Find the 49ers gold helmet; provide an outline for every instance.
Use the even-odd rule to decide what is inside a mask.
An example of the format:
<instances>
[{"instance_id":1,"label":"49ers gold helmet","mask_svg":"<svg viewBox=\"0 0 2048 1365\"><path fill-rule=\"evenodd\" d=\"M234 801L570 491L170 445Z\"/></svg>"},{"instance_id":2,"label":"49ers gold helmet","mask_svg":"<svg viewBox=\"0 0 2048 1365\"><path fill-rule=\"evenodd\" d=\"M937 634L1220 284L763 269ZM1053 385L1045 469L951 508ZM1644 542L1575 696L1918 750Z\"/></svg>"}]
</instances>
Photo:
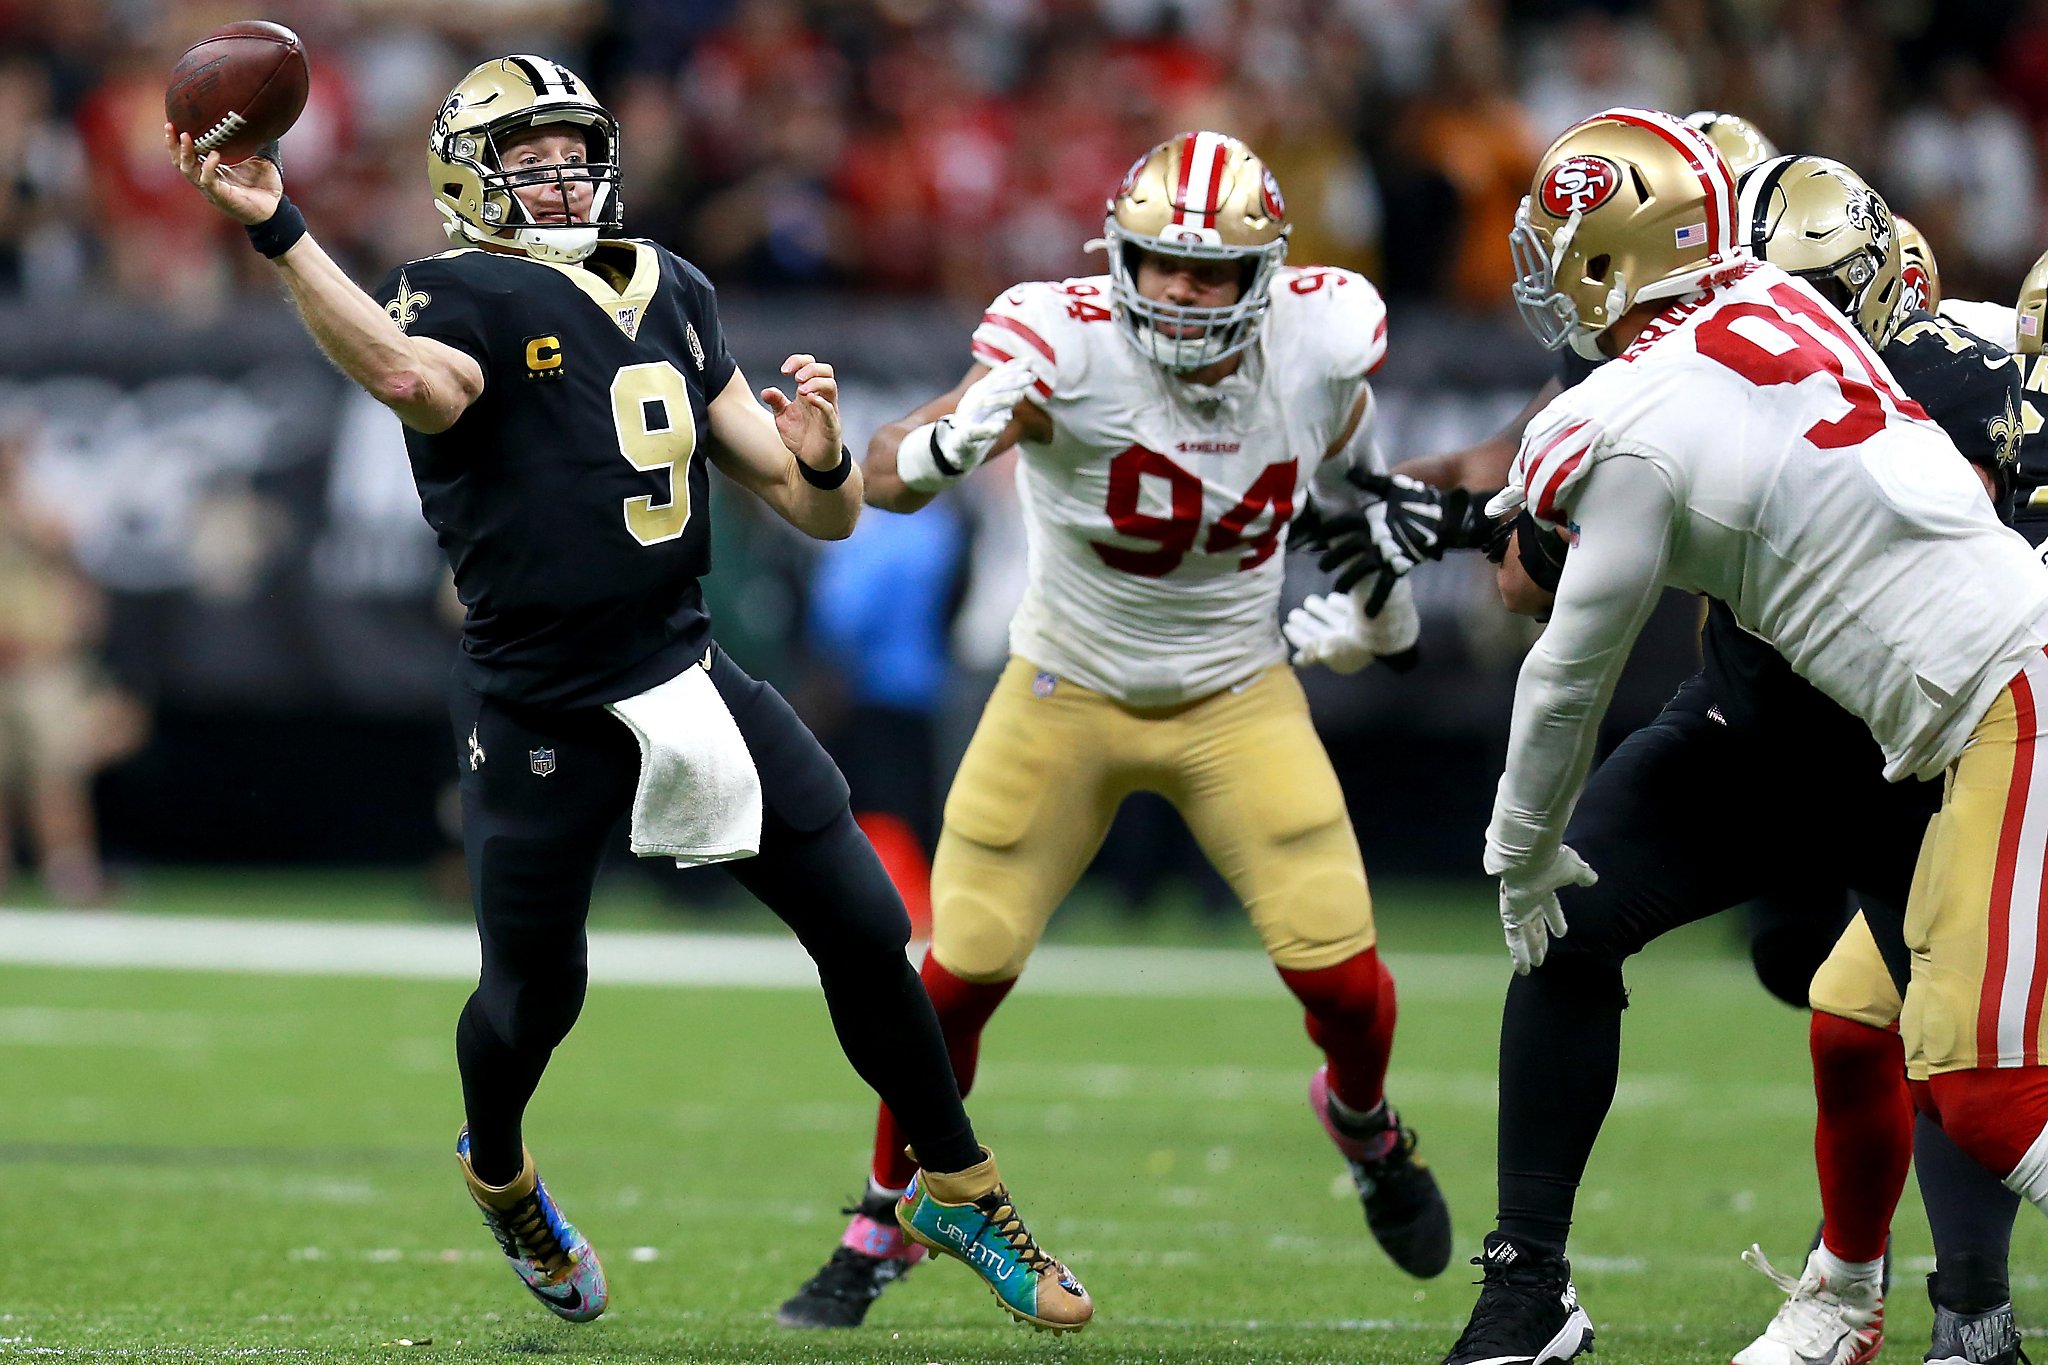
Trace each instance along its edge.
<instances>
[{"instance_id":1,"label":"49ers gold helmet","mask_svg":"<svg viewBox=\"0 0 2048 1365\"><path fill-rule=\"evenodd\" d=\"M1688 294L1751 258L1736 232L1734 176L1705 134L1668 113L1615 107L1573 125L1543 154L1510 238L1517 274L1512 293L1527 326L1548 349L1568 345L1588 359L1604 358L1596 340L1637 303Z\"/></svg>"},{"instance_id":2,"label":"49ers gold helmet","mask_svg":"<svg viewBox=\"0 0 2048 1365\"><path fill-rule=\"evenodd\" d=\"M1273 276L1284 260L1290 229L1278 183L1264 163L1236 138L1210 131L1182 132L1152 148L1132 164L1108 206L1104 239L1090 245L1107 248L1118 318L1126 336L1146 356L1170 370L1185 372L1203 368L1249 347L1268 307ZM1170 257L1239 263L1240 293L1234 304L1209 308L1180 306L1143 297L1135 285L1140 252Z\"/></svg>"},{"instance_id":3,"label":"49ers gold helmet","mask_svg":"<svg viewBox=\"0 0 2048 1365\"><path fill-rule=\"evenodd\" d=\"M1686 116L1685 123L1704 133L1728 165L1731 173L1738 177L1753 167L1780 155L1778 148L1749 120L1741 116L1720 111L1700 110Z\"/></svg>"},{"instance_id":4,"label":"49ers gold helmet","mask_svg":"<svg viewBox=\"0 0 2048 1365\"><path fill-rule=\"evenodd\" d=\"M575 74L548 58L526 55L511 55L483 63L468 73L443 102L430 134L428 174L447 235L459 244L484 243L513 250L543 261L571 263L589 256L602 233L622 225L618 123ZM500 157L499 141L509 133L552 124L568 124L583 130L586 140L585 161L507 172ZM595 185L589 221L553 225L535 221L512 190L533 184L566 186L579 181Z\"/></svg>"},{"instance_id":5,"label":"49ers gold helmet","mask_svg":"<svg viewBox=\"0 0 2048 1365\"><path fill-rule=\"evenodd\" d=\"M1905 315L1900 256L1896 249L1894 220L1883 198L1848 166L1820 156L1798 155L1775 158L1748 171L1739 182L1739 205L1745 238L1753 254L1808 282L1853 323L1874 348L1881 349L1892 339Z\"/></svg>"},{"instance_id":6,"label":"49ers gold helmet","mask_svg":"<svg viewBox=\"0 0 2048 1365\"><path fill-rule=\"evenodd\" d=\"M1935 256L1923 233L1903 216L1894 215L1894 226L1904 288L1908 295L1906 306L1908 311L1921 310L1932 312L1938 310L1942 297L1939 271Z\"/></svg>"}]
</instances>

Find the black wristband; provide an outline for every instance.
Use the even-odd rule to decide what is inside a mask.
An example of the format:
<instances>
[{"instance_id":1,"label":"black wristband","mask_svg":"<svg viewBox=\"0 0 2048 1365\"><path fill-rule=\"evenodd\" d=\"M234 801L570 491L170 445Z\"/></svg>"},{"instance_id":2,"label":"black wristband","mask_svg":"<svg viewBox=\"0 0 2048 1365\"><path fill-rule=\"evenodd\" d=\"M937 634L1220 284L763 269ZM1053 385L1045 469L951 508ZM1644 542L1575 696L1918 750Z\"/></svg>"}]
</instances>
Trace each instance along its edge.
<instances>
[{"instance_id":1,"label":"black wristband","mask_svg":"<svg viewBox=\"0 0 2048 1365\"><path fill-rule=\"evenodd\" d=\"M963 473L962 469L946 458L941 449L939 438L939 427L948 419L942 418L933 424L929 445L930 453L935 466L946 478L957 478Z\"/></svg>"},{"instance_id":2,"label":"black wristband","mask_svg":"<svg viewBox=\"0 0 2048 1365\"><path fill-rule=\"evenodd\" d=\"M306 234L307 228L302 212L286 197L281 195L276 209L270 218L261 223L246 225L245 229L254 248L266 258L275 259L289 250Z\"/></svg>"},{"instance_id":3,"label":"black wristband","mask_svg":"<svg viewBox=\"0 0 2048 1365\"><path fill-rule=\"evenodd\" d=\"M797 462L802 477L812 486L821 490L828 491L839 488L849 478L853 465L853 460L849 449L842 444L840 459L836 465L826 470L818 470L799 458Z\"/></svg>"},{"instance_id":4,"label":"black wristband","mask_svg":"<svg viewBox=\"0 0 2048 1365\"><path fill-rule=\"evenodd\" d=\"M1516 549L1519 560L1532 582L1545 591L1554 594L1557 590L1569 545L1561 535L1546 528L1524 509L1515 521Z\"/></svg>"}]
</instances>

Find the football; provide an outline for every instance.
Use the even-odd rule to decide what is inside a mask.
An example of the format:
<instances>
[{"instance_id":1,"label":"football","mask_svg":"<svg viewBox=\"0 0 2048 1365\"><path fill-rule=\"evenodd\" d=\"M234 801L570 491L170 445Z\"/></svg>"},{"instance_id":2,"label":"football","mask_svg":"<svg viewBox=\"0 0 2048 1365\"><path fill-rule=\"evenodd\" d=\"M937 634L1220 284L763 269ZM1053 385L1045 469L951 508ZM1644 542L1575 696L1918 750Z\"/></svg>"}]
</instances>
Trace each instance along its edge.
<instances>
[{"instance_id":1,"label":"football","mask_svg":"<svg viewBox=\"0 0 2048 1365\"><path fill-rule=\"evenodd\" d=\"M188 49L171 73L165 101L166 117L178 134L190 134L199 153L218 151L226 163L246 159L287 132L303 110L308 96L309 72L303 45L292 30L266 21L246 20L224 25Z\"/></svg>"}]
</instances>

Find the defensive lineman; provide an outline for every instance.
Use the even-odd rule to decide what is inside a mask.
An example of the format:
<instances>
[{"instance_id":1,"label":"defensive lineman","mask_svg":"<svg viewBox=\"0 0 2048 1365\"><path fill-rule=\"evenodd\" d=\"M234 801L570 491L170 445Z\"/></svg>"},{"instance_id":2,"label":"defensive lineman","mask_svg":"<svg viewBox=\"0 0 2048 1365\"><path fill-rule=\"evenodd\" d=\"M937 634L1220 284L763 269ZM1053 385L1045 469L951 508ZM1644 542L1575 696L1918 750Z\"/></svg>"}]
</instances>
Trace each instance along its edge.
<instances>
[{"instance_id":1,"label":"defensive lineman","mask_svg":"<svg viewBox=\"0 0 2048 1365\"><path fill-rule=\"evenodd\" d=\"M428 174L454 251L397 269L372 298L353 285L314 242L267 159L228 167L165 130L174 161L211 202L247 227L330 360L400 417L425 514L449 557L466 614L454 709L467 856L483 953L482 976L456 1027L466 1115L457 1155L471 1194L519 1280L557 1316L583 1322L604 1311L609 1291L596 1253L551 1198L521 1140L521 1117L552 1051L575 1021L586 985L584 925L595 868L608 831L630 811L634 852L719 863L788 922L815 960L841 1044L860 1075L900 1112L925 1170L894 1212L909 1235L937 1241L976 1269L1011 1314L1045 1328L1079 1328L1093 1311L1084 1289L1033 1241L963 1111L931 1006L903 957L909 925L900 901L849 814L844 780L779 694L744 674L713 642L698 580L710 567L707 459L808 536L844 537L858 514L862 482L840 442L832 368L802 354L783 362L798 395L752 394L724 342L710 285L696 269L653 243L620 237L618 124L574 74L544 57L514 55L477 66L444 101L431 133Z\"/></svg>"},{"instance_id":2,"label":"defensive lineman","mask_svg":"<svg viewBox=\"0 0 2048 1365\"><path fill-rule=\"evenodd\" d=\"M1998 827L2028 818L2012 773L2032 758L2031 694L2048 668L2048 582L2020 540L2004 529L1950 445L1868 348L1806 285L1749 258L1736 236L1734 190L1720 157L1675 119L1619 109L1574 126L1544 157L1516 234L1524 314L1546 343L1619 358L1550 406L1528 430L1505 499L1574 536L1551 627L1524 666L1509 760L1488 838L1487 867L1502 877L1502 916L1520 973L1540 967L1561 921L1555 890L1598 877L1560 839L1612 678L1657 590L1666 583L1715 596L1821 691L1871 726L1892 778L1933 776L1961 756L1952 796L1935 818L1908 912L1907 941L1916 954L1905 1023L1909 1059L1957 1144L2033 1195L2037 1182L2023 1159L2048 1113L2018 1050L2010 1074L1976 1044L1987 910L2005 924L2037 911L2038 889L1996 883ZM1512 1309L1528 1331L1510 1360L1565 1359L1584 1335L1560 1257L1492 1256L1473 1328ZM1998 980L2019 978L2023 1004L2028 970L1999 961ZM1537 1307L1547 1292L1556 1334L1545 1336Z\"/></svg>"},{"instance_id":3,"label":"defensive lineman","mask_svg":"<svg viewBox=\"0 0 2048 1365\"><path fill-rule=\"evenodd\" d=\"M1030 581L1011 630L1012 654L952 786L933 872L933 941L923 969L965 1089L972 1082L981 1030L1022 972L1047 921L1088 863L1125 795L1147 789L1171 799L1244 904L1326 1060L1309 1085L1314 1113L1348 1163L1374 1233L1400 1266L1419 1277L1440 1274L1450 1255L1449 1217L1434 1181L1382 1091L1396 1008L1392 981L1377 955L1367 882L1340 790L1287 663L1278 610L1286 527L1311 486L1340 497L1346 468L1372 465L1370 374L1385 352L1385 312L1371 283L1345 270L1284 267L1287 226L1279 187L1261 161L1233 137L1196 131L1163 142L1135 162L1108 206L1106 275L1017 286L994 301L971 339L974 362L958 387L876 434L868 449L869 501L909 513L1014 443L1030 548ZM883 1109L867 1196L832 1259L782 1310L790 1326L851 1326L917 1256L881 1215L907 1176L898 1115ZM1355 668L1414 644L1415 610L1404 586L1371 621L1345 597L1314 599L1287 623L1300 661Z\"/></svg>"}]
</instances>

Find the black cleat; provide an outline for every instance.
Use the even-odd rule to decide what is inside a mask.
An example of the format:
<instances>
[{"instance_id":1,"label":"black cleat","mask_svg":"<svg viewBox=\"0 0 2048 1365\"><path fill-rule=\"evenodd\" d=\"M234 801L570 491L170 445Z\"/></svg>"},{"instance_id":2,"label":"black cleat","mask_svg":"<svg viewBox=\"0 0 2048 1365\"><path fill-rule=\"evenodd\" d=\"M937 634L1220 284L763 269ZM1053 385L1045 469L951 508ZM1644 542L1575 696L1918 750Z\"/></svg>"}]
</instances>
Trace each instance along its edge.
<instances>
[{"instance_id":1,"label":"black cleat","mask_svg":"<svg viewBox=\"0 0 2048 1365\"><path fill-rule=\"evenodd\" d=\"M1570 1279L1568 1262L1563 1256L1522 1251L1497 1231L1487 1236L1481 1257L1472 1261L1483 1269L1481 1293L1463 1333L1443 1360L1442 1365L1536 1365L1566 1361L1593 1348L1594 1333L1589 1317L1580 1305Z\"/></svg>"},{"instance_id":2,"label":"black cleat","mask_svg":"<svg viewBox=\"0 0 2048 1365\"><path fill-rule=\"evenodd\" d=\"M1344 1157L1373 1237L1402 1270L1421 1279L1441 1275L1451 1261L1453 1234L1447 1206L1428 1163L1416 1155L1417 1137L1413 1130L1402 1125L1390 1107L1383 1106L1395 1139L1390 1149L1376 1156L1367 1155L1388 1129L1369 1135L1346 1131L1331 1112L1326 1068L1317 1070L1310 1084L1310 1107Z\"/></svg>"},{"instance_id":3,"label":"black cleat","mask_svg":"<svg viewBox=\"0 0 2048 1365\"><path fill-rule=\"evenodd\" d=\"M853 1216L841 1243L822 1268L776 1311L777 1324L791 1328L848 1328L860 1326L873 1302L889 1284L902 1277L926 1254L923 1247L907 1240L895 1220L893 1196L871 1193L856 1207L842 1211Z\"/></svg>"},{"instance_id":4,"label":"black cleat","mask_svg":"<svg viewBox=\"0 0 2048 1365\"><path fill-rule=\"evenodd\" d=\"M1978 1312L1965 1311L1945 1305L1941 1272L1927 1276L1929 1294L1935 1313L1930 1347L1924 1359L1927 1365L2031 1365L2020 1345L2021 1340L2010 1299ZM1999 1276L2001 1290L2004 1276Z\"/></svg>"}]
</instances>

